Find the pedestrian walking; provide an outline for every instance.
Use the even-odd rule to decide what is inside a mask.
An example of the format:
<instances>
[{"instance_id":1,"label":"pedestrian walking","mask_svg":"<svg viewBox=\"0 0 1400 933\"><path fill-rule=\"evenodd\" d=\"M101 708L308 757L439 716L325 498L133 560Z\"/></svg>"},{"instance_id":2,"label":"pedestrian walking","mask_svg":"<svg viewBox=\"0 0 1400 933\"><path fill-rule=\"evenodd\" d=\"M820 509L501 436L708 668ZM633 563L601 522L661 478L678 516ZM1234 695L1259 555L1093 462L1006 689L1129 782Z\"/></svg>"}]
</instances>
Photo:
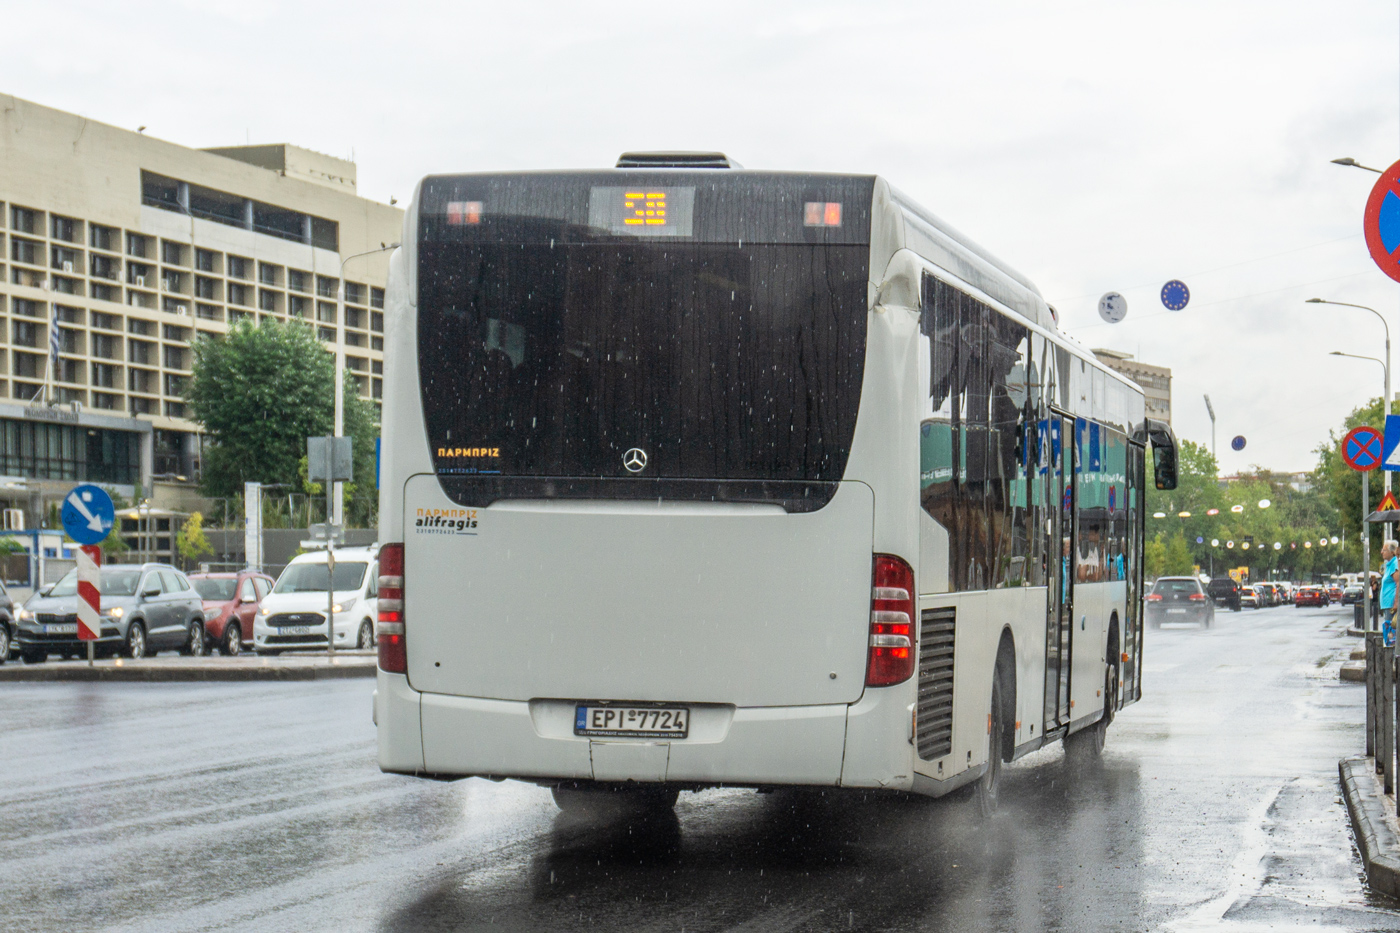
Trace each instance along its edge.
<instances>
[{"instance_id":1,"label":"pedestrian walking","mask_svg":"<svg viewBox=\"0 0 1400 933\"><path fill-rule=\"evenodd\" d=\"M1383 617L1382 632L1385 645L1392 648L1395 644L1395 623L1397 584L1400 580L1400 542L1393 540L1386 540L1383 545L1381 555L1384 563L1379 586L1379 597L1380 611Z\"/></svg>"}]
</instances>

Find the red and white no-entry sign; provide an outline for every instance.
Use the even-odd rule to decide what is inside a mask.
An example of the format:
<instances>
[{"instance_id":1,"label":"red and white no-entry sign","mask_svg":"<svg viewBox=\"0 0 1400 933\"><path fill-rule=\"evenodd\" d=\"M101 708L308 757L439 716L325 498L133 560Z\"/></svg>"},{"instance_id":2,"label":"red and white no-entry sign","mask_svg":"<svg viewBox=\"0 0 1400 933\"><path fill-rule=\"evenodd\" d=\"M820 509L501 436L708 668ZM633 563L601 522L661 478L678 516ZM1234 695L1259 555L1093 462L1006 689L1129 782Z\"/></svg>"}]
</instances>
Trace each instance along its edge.
<instances>
[{"instance_id":1,"label":"red and white no-entry sign","mask_svg":"<svg viewBox=\"0 0 1400 933\"><path fill-rule=\"evenodd\" d=\"M78 601L77 608L78 636L81 641L96 641L100 634L100 581L101 547L93 545L79 547L76 556L77 590Z\"/></svg>"}]
</instances>

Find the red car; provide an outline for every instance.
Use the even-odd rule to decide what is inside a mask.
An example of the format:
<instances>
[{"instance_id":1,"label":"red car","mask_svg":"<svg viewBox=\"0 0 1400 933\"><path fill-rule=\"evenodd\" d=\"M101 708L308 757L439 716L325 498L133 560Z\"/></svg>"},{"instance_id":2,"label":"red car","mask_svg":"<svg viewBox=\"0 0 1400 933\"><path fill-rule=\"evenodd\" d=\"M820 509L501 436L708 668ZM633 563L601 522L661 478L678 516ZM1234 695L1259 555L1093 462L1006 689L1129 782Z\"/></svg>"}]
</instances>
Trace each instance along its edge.
<instances>
[{"instance_id":1,"label":"red car","mask_svg":"<svg viewBox=\"0 0 1400 933\"><path fill-rule=\"evenodd\" d=\"M189 580L203 600L206 635L206 642L227 656L238 655L245 644L251 646L253 638L253 618L261 599L271 591L275 581L267 575L250 570L234 573L208 573L188 575Z\"/></svg>"},{"instance_id":2,"label":"red car","mask_svg":"<svg viewBox=\"0 0 1400 933\"><path fill-rule=\"evenodd\" d=\"M1330 585L1324 588L1324 591L1331 601L1340 601L1343 593L1342 587L1337 585Z\"/></svg>"},{"instance_id":3,"label":"red car","mask_svg":"<svg viewBox=\"0 0 1400 933\"><path fill-rule=\"evenodd\" d=\"M1330 605L1331 599L1324 588L1313 586L1305 586L1295 591L1294 606L1314 606L1325 607Z\"/></svg>"}]
</instances>

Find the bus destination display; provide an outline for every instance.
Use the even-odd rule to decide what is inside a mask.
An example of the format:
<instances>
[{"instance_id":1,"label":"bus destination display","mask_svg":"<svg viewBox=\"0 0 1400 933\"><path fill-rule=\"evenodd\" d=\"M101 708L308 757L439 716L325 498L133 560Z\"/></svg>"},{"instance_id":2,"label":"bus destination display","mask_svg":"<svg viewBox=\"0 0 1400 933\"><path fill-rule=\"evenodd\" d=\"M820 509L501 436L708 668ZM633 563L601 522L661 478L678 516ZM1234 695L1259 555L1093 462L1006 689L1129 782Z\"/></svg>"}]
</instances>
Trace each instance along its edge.
<instances>
[{"instance_id":1,"label":"bus destination display","mask_svg":"<svg viewBox=\"0 0 1400 933\"><path fill-rule=\"evenodd\" d=\"M654 186L612 187L597 186L590 189L589 225L615 235L688 237L692 235L694 187L662 187Z\"/></svg>"}]
</instances>

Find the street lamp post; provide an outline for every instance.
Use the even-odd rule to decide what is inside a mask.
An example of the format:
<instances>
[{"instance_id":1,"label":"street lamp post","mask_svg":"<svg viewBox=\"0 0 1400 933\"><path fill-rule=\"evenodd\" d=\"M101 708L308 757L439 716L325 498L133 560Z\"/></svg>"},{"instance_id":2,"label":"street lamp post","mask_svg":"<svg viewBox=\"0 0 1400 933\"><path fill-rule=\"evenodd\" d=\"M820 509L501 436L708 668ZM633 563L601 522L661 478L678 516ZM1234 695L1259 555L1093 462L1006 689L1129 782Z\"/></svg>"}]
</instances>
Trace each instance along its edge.
<instances>
[{"instance_id":1,"label":"street lamp post","mask_svg":"<svg viewBox=\"0 0 1400 933\"><path fill-rule=\"evenodd\" d=\"M1384 327L1385 337L1385 351L1384 360L1380 361L1384 370L1384 390L1382 410L1382 418L1391 413L1392 404L1390 370L1391 352L1389 328L1385 316L1374 308L1350 303L1333 301L1310 297L1307 302L1355 308L1369 311L1379 318ZM1391 489L1391 471L1384 469L1384 464L1382 467L1384 492L1389 493ZM1392 537L1391 523L1386 523L1384 536L1388 539ZM1332 355L1347 356L1355 355L1334 351ZM1375 359L1370 357L1356 357L1367 359ZM1385 424L1382 420L1382 430Z\"/></svg>"},{"instance_id":2,"label":"street lamp post","mask_svg":"<svg viewBox=\"0 0 1400 933\"><path fill-rule=\"evenodd\" d=\"M1369 542L1370 538L1365 526L1366 515L1369 511L1369 471L1362 471L1363 509L1361 528L1363 551L1363 625L1366 631L1372 631L1370 612ZM1331 355L1367 360L1379 363L1383 367L1385 375L1385 392L1389 395L1389 368L1388 363L1377 358L1335 351L1331 351ZM1383 470L1386 492L1390 487L1389 471ZM1385 538L1390 538L1390 523L1386 523Z\"/></svg>"},{"instance_id":3,"label":"street lamp post","mask_svg":"<svg viewBox=\"0 0 1400 933\"><path fill-rule=\"evenodd\" d=\"M338 281L335 356L334 419L334 437L339 438L344 436L344 383L343 378L345 366L344 344L345 322L345 300L346 294L344 270L348 262L354 259L396 249L400 244L396 242L391 244L383 244L378 248L346 256L341 261ZM333 515L327 515L327 522L343 526L343 495L341 491L341 482L333 483Z\"/></svg>"}]
</instances>

